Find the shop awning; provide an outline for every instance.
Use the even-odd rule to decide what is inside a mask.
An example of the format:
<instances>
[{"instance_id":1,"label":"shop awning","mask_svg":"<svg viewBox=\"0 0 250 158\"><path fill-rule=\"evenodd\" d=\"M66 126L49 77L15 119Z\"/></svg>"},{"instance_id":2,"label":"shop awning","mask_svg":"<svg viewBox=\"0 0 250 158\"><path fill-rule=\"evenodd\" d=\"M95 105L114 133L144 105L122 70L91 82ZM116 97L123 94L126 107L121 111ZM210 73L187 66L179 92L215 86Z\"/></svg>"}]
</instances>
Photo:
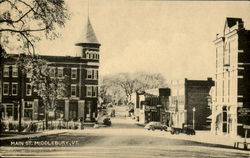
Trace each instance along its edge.
<instances>
[{"instance_id":1,"label":"shop awning","mask_svg":"<svg viewBox=\"0 0 250 158\"><path fill-rule=\"evenodd\" d=\"M223 114L219 111L217 111L217 112L208 116L207 119L212 119L214 115L215 117L216 115L216 117L221 114Z\"/></svg>"},{"instance_id":2,"label":"shop awning","mask_svg":"<svg viewBox=\"0 0 250 158\"><path fill-rule=\"evenodd\" d=\"M212 119L212 114L208 116L207 119Z\"/></svg>"}]
</instances>

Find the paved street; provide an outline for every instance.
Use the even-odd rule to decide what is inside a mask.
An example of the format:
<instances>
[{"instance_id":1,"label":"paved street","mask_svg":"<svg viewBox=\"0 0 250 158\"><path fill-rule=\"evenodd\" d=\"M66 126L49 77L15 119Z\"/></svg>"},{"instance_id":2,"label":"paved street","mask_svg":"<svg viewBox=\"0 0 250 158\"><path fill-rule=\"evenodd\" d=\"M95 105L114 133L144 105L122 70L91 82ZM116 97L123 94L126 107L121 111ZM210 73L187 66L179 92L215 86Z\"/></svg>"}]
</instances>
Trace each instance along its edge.
<instances>
[{"instance_id":1,"label":"paved street","mask_svg":"<svg viewBox=\"0 0 250 158\"><path fill-rule=\"evenodd\" d=\"M19 157L98 157L121 158L125 157L144 158L151 157L149 158L162 157L250 157L249 151L238 150L232 149L232 146L211 144L192 141L192 136L188 136L190 140L184 138L188 137L182 134L178 136L176 135L171 135L170 133L161 131L148 131L139 126L135 125L133 121L128 118L112 118L112 126L95 129L91 128L88 128L84 130L66 130L60 134L37 138L33 138L15 142L12 142L12 146L5 143L6 146L0 148L2 156ZM20 145L20 143L30 141L33 143L30 145ZM68 142L66 146L64 141ZM54 142L57 142L56 146Z\"/></svg>"}]
</instances>

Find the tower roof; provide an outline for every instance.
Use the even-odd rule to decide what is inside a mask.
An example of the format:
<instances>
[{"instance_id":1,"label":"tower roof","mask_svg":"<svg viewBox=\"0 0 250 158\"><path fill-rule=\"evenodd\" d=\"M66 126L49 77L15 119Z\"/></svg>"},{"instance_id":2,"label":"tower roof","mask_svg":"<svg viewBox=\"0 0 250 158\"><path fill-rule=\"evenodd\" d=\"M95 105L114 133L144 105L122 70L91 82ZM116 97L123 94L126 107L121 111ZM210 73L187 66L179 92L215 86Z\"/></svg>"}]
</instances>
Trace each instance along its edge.
<instances>
[{"instance_id":1,"label":"tower roof","mask_svg":"<svg viewBox=\"0 0 250 158\"><path fill-rule=\"evenodd\" d=\"M95 34L95 32L90 21L89 17L88 16L87 24L85 29L83 33L80 37L80 40L76 43L78 44L82 43L95 44L100 44Z\"/></svg>"},{"instance_id":2,"label":"tower roof","mask_svg":"<svg viewBox=\"0 0 250 158\"><path fill-rule=\"evenodd\" d=\"M242 19L240 18L227 17L226 22L228 25L228 27L232 27L232 26L236 25L237 21L239 23L243 23Z\"/></svg>"}]
</instances>

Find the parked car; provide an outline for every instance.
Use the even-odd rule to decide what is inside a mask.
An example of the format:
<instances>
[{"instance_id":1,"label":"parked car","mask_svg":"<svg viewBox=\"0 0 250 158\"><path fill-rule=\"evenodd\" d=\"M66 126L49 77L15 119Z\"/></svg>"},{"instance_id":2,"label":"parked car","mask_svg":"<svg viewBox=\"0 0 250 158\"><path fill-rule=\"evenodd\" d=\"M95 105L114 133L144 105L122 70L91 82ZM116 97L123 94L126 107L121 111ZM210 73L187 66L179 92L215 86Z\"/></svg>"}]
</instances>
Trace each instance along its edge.
<instances>
[{"instance_id":1,"label":"parked car","mask_svg":"<svg viewBox=\"0 0 250 158\"><path fill-rule=\"evenodd\" d=\"M180 134L182 131L182 129L180 128L171 127L170 133L173 135L174 134Z\"/></svg>"},{"instance_id":2,"label":"parked car","mask_svg":"<svg viewBox=\"0 0 250 158\"><path fill-rule=\"evenodd\" d=\"M183 133L189 135L195 135L196 134L194 129L188 127L184 127L182 130L182 128L178 128L172 127L170 131L171 134L178 134Z\"/></svg>"},{"instance_id":3,"label":"parked car","mask_svg":"<svg viewBox=\"0 0 250 158\"><path fill-rule=\"evenodd\" d=\"M196 134L194 129L188 127L184 127L182 131L182 133L184 133L188 135L195 135Z\"/></svg>"},{"instance_id":4,"label":"parked car","mask_svg":"<svg viewBox=\"0 0 250 158\"><path fill-rule=\"evenodd\" d=\"M151 122L147 124L144 128L149 130L153 130L158 129L167 131L168 130L168 126L164 125L159 122Z\"/></svg>"},{"instance_id":5,"label":"parked car","mask_svg":"<svg viewBox=\"0 0 250 158\"><path fill-rule=\"evenodd\" d=\"M107 117L103 119L103 124L107 126L111 126L111 121L109 117Z\"/></svg>"}]
</instances>

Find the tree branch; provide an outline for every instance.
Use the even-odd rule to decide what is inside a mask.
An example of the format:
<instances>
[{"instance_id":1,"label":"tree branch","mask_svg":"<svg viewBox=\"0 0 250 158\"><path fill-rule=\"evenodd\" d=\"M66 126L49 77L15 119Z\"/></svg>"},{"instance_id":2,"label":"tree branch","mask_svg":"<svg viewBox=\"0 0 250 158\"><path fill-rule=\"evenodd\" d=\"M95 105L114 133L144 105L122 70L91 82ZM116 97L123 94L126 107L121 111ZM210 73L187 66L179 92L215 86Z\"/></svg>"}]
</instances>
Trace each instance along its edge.
<instances>
[{"instance_id":1,"label":"tree branch","mask_svg":"<svg viewBox=\"0 0 250 158\"><path fill-rule=\"evenodd\" d=\"M16 20L10 20L8 19L4 20L0 20L0 23L10 23L8 24L18 23L20 21L28 14L33 10L31 9L28 11L18 19Z\"/></svg>"},{"instance_id":2,"label":"tree branch","mask_svg":"<svg viewBox=\"0 0 250 158\"><path fill-rule=\"evenodd\" d=\"M32 54L35 54L35 49L33 44L24 33L20 32L21 35L25 38L28 43L27 47L28 45L28 50L31 55L29 44L30 45L31 45L33 52Z\"/></svg>"},{"instance_id":3,"label":"tree branch","mask_svg":"<svg viewBox=\"0 0 250 158\"><path fill-rule=\"evenodd\" d=\"M33 7L27 3L21 0L17 0L22 3L31 9L34 13L38 15L44 20L45 20L44 16L47 16L45 14L43 15L36 11L35 11ZM42 7L39 7L39 3L36 2L38 7L40 8Z\"/></svg>"},{"instance_id":4,"label":"tree branch","mask_svg":"<svg viewBox=\"0 0 250 158\"><path fill-rule=\"evenodd\" d=\"M48 26L44 27L46 28L36 29L30 29L22 30L8 29L0 29L0 32L14 32L19 33L22 32L20 33L29 32L35 32L44 31L48 29L50 27Z\"/></svg>"}]
</instances>

